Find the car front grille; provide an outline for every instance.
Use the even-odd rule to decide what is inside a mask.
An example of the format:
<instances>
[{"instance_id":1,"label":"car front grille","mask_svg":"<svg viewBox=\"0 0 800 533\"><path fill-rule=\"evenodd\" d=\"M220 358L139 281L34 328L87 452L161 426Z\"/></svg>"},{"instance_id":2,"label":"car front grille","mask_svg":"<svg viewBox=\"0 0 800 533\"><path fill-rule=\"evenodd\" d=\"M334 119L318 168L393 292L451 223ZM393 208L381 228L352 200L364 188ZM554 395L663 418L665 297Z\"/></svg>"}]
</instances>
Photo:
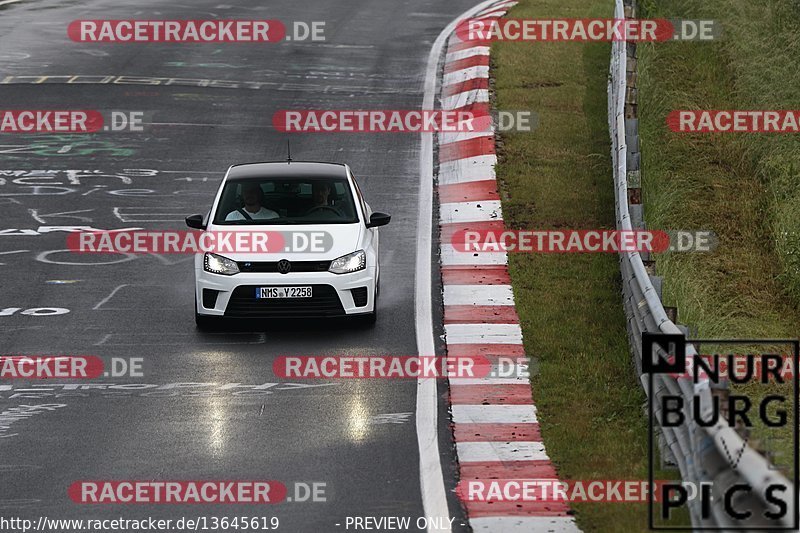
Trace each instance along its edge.
<instances>
[{"instance_id":1,"label":"car front grille","mask_svg":"<svg viewBox=\"0 0 800 533\"><path fill-rule=\"evenodd\" d=\"M248 285L237 287L232 294L225 312L225 317L250 318L281 318L304 317L333 317L346 315L336 290L331 285L312 285L312 298L259 299L255 299L255 292L257 287L277 285Z\"/></svg>"},{"instance_id":2,"label":"car front grille","mask_svg":"<svg viewBox=\"0 0 800 533\"><path fill-rule=\"evenodd\" d=\"M279 273L278 266L278 262L252 262L242 261L237 263L240 272L249 273ZM325 272L329 269L331 261L297 261L291 262L291 272Z\"/></svg>"}]
</instances>

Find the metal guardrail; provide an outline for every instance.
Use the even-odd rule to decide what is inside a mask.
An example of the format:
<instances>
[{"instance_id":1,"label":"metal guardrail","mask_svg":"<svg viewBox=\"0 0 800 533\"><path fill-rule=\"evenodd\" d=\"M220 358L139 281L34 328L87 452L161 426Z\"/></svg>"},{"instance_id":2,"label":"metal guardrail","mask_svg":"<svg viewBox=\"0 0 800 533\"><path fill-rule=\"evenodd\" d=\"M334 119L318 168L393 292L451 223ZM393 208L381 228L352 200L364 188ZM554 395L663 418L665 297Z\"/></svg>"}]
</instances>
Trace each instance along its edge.
<instances>
[{"instance_id":1,"label":"metal guardrail","mask_svg":"<svg viewBox=\"0 0 800 533\"><path fill-rule=\"evenodd\" d=\"M642 332L688 335L687 330L674 323L661 301L661 278L656 277L648 256L637 252L622 252L620 256L624 304L631 350L640 380L653 405L653 414L658 425L662 461L676 465L684 482L711 484L713 499L710 516L703 517L700 498L691 499L688 505L693 527L727 527L755 529L762 527L792 527L795 507L792 490L783 497L789 509L783 522L766 519L762 512L776 509L763 499L765 488L773 484L780 484L792 488L792 483L770 465L769 461L748 445L736 431L721 421L713 427L700 427L692 421L693 402L699 401L701 415L705 421L711 417L713 391L711 382L701 380L695 385L691 379L677 379L668 374L654 374L652 391L648 391L648 376L642 374ZM640 163L636 91L636 44L624 41L613 41L608 92L608 113L614 175L617 230L644 229L640 184ZM660 397L665 394L683 396L686 423L677 428L661 426ZM752 510L751 518L743 521L734 520L724 509L724 493L736 483L747 483L753 490L737 501L737 507ZM615 0L615 19L635 18L635 0ZM697 353L692 344L686 344L687 362Z\"/></svg>"}]
</instances>

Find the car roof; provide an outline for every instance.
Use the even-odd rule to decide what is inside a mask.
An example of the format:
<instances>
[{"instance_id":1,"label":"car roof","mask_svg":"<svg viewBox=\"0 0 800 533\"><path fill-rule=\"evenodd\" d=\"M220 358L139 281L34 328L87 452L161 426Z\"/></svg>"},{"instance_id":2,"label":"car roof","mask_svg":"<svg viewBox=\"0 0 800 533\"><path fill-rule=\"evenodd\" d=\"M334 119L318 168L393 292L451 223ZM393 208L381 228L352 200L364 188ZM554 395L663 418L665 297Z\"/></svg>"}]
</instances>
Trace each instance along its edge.
<instances>
[{"instance_id":1,"label":"car roof","mask_svg":"<svg viewBox=\"0 0 800 533\"><path fill-rule=\"evenodd\" d=\"M227 176L227 180L235 180L276 177L281 178L347 178L346 166L344 164L321 162L299 161L280 161L278 162L266 162L239 164L231 166Z\"/></svg>"}]
</instances>

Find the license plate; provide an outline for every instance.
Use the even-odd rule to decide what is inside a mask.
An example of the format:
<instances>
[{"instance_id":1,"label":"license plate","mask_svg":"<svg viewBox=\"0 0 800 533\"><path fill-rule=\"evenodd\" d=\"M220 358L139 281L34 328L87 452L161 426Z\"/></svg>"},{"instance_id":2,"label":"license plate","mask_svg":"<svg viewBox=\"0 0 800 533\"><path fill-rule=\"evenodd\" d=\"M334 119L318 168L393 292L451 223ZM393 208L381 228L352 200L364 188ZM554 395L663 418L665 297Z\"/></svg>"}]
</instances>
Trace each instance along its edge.
<instances>
[{"instance_id":1,"label":"license plate","mask_svg":"<svg viewBox=\"0 0 800 533\"><path fill-rule=\"evenodd\" d=\"M295 298L312 298L312 286L287 286L285 287L262 287L256 288L255 299L272 299Z\"/></svg>"}]
</instances>

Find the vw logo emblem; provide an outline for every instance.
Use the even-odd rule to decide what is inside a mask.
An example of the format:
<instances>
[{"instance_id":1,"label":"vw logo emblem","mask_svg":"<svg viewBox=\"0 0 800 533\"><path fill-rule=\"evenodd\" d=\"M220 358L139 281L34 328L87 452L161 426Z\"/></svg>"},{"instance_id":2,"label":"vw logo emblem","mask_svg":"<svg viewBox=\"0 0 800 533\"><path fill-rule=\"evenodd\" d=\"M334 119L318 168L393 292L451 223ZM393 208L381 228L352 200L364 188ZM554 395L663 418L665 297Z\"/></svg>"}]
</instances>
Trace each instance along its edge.
<instances>
[{"instance_id":1,"label":"vw logo emblem","mask_svg":"<svg viewBox=\"0 0 800 533\"><path fill-rule=\"evenodd\" d=\"M283 259L278 262L277 266L278 270L281 274L286 274L290 272L291 270L291 264L288 260L284 259Z\"/></svg>"}]
</instances>

